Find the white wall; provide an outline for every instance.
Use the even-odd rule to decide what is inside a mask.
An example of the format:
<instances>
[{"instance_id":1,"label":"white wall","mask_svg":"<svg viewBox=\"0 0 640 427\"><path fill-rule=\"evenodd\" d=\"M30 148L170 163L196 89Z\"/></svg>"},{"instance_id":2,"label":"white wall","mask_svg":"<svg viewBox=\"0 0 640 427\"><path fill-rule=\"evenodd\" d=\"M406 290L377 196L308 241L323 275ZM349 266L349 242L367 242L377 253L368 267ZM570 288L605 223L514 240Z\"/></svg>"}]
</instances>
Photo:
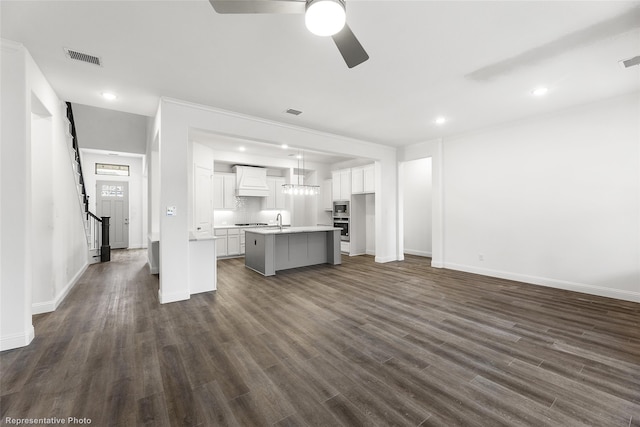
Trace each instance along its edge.
<instances>
[{"instance_id":1,"label":"white wall","mask_svg":"<svg viewBox=\"0 0 640 427\"><path fill-rule=\"evenodd\" d=\"M54 299L53 272L53 239L54 219L52 214L54 203L54 190L52 182L52 149L53 145L52 118L50 113L41 110L39 114L31 113L31 157L32 207L31 211L32 255L32 304L38 312L42 306L46 306ZM37 104L44 109L37 98L32 97L32 105ZM42 311L51 311L50 307L43 307Z\"/></svg>"},{"instance_id":2,"label":"white wall","mask_svg":"<svg viewBox=\"0 0 640 427\"><path fill-rule=\"evenodd\" d=\"M430 157L405 162L403 169L404 215L404 253L430 257L432 252L432 160Z\"/></svg>"},{"instance_id":3,"label":"white wall","mask_svg":"<svg viewBox=\"0 0 640 427\"><path fill-rule=\"evenodd\" d=\"M44 262L52 267L50 277L46 281L41 272L36 271L35 258L39 256L32 248L32 274L34 278L40 276L43 280L32 283L32 290L40 292L41 297L52 295L50 300L32 298L32 314L55 310L63 300L85 270L88 264L88 250L82 214L84 208L79 200L73 164L74 159L71 148L71 141L67 135L66 106L57 96L27 51L27 84L31 94L31 111L40 114L45 112L51 116L46 120L51 123L47 127L48 135L30 135L32 145L41 147L43 142L36 139L42 137L45 144L50 144L50 159L45 159L35 152L31 153L32 159L40 157L39 163L45 169L36 173L39 177L39 182L31 182L32 195L44 197L49 208L48 214L52 219L47 221L47 225L51 227L43 236L35 236L34 245L51 245L50 262ZM46 197L44 193L48 190L50 184L52 197ZM40 184L45 181L50 182L45 189ZM42 226L31 223L32 230Z\"/></svg>"},{"instance_id":4,"label":"white wall","mask_svg":"<svg viewBox=\"0 0 640 427\"><path fill-rule=\"evenodd\" d=\"M640 301L640 95L635 93L446 140L444 144L445 258L447 267L613 297Z\"/></svg>"},{"instance_id":5,"label":"white wall","mask_svg":"<svg viewBox=\"0 0 640 427\"><path fill-rule=\"evenodd\" d=\"M84 149L95 149L127 153L146 154L147 124L148 117L139 115L111 110L80 104L73 103L72 107L74 115L79 146Z\"/></svg>"},{"instance_id":6,"label":"white wall","mask_svg":"<svg viewBox=\"0 0 640 427\"><path fill-rule=\"evenodd\" d=\"M2 39L1 87L2 95L1 100L0 187L0 351L26 345L33 339L32 312L47 311L55 309L86 268L88 256L79 202L73 179L73 173L66 139L63 106L29 54L22 45ZM46 150L50 156L48 160L39 154L32 158L32 149L41 148L48 143ZM50 186L54 196L44 201L38 198L34 206L34 197L47 191ZM42 215L33 210L49 206L49 218L41 225ZM33 251L34 244L50 247L49 254L41 247ZM39 270L34 272L34 267L49 270L48 278ZM33 263L36 257L47 256L51 258ZM34 277L37 281L37 290L33 293ZM44 234L35 236L34 229ZM32 171L34 165L38 170Z\"/></svg>"},{"instance_id":7,"label":"white wall","mask_svg":"<svg viewBox=\"0 0 640 427\"><path fill-rule=\"evenodd\" d=\"M147 218L144 214L146 184L143 173L143 157L123 155L114 156L91 150L81 149L81 156L83 172L87 193L89 197L89 208L92 213L97 214L96 203L97 198L96 181L116 181L129 183L129 248L147 248ZM95 163L102 163L128 165L130 169L130 176L95 175Z\"/></svg>"}]
</instances>

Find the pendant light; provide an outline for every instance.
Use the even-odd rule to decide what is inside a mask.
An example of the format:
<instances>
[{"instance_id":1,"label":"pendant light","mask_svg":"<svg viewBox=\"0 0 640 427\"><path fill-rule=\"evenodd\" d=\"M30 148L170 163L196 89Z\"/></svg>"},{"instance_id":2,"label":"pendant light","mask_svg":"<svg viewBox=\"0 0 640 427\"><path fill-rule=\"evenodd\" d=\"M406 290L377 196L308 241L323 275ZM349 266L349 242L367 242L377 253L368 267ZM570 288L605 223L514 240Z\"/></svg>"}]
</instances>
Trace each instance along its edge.
<instances>
[{"instance_id":1,"label":"pendant light","mask_svg":"<svg viewBox=\"0 0 640 427\"><path fill-rule=\"evenodd\" d=\"M304 157L301 150L297 156L298 162L298 173L297 184L283 184L282 189L283 193L296 196L300 195L303 196L314 196L319 194L319 186L315 185L305 185L303 180L301 183L300 175L301 177L300 161L302 158L302 171L304 171Z\"/></svg>"}]
</instances>

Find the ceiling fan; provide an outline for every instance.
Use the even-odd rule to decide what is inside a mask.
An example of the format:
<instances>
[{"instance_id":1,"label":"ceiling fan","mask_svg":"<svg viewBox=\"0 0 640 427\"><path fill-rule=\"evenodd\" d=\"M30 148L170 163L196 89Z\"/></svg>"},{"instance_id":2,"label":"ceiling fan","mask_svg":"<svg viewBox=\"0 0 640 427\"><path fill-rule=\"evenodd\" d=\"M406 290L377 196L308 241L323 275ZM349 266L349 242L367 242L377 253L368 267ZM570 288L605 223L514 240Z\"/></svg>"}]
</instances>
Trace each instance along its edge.
<instances>
[{"instance_id":1,"label":"ceiling fan","mask_svg":"<svg viewBox=\"0 0 640 427\"><path fill-rule=\"evenodd\" d=\"M305 22L308 29L313 33L320 36L331 36L349 68L353 68L369 59L368 55L349 27L346 23L346 6L344 0L209 0L216 13L225 14L273 13L280 14L305 14Z\"/></svg>"}]
</instances>

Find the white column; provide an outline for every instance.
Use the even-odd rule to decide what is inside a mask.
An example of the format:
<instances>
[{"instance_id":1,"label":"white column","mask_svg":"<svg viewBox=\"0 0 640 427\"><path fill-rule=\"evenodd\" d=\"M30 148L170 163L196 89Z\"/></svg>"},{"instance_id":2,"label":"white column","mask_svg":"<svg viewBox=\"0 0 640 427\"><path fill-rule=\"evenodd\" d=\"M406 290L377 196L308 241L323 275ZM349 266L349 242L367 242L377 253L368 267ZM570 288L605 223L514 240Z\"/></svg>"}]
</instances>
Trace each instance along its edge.
<instances>
[{"instance_id":1,"label":"white column","mask_svg":"<svg viewBox=\"0 0 640 427\"><path fill-rule=\"evenodd\" d=\"M31 207L30 113L30 109L27 101L25 48L21 45L2 41L1 52L1 92L0 171L0 351L28 345L34 338L31 311L31 271L30 248L31 234L29 224Z\"/></svg>"},{"instance_id":2,"label":"white column","mask_svg":"<svg viewBox=\"0 0 640 427\"><path fill-rule=\"evenodd\" d=\"M166 303L189 299L190 297L188 278L189 264L188 249L188 217L190 210L188 204L188 165L190 161L188 154L188 127L180 118L172 104L163 103L161 111L161 127L159 143L160 207L160 220L159 224L160 236L160 252L159 273L160 281L159 298L161 303ZM174 209L174 215L168 215L168 209Z\"/></svg>"}]
</instances>

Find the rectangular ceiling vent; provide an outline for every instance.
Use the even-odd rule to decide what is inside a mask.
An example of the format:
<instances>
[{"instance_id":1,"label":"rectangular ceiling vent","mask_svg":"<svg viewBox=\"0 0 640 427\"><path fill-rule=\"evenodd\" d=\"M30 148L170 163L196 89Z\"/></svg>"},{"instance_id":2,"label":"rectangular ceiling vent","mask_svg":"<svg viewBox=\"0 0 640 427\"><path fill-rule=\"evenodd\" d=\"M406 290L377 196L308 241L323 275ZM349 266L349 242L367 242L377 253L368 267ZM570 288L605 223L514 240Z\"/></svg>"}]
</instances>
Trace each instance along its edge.
<instances>
[{"instance_id":1,"label":"rectangular ceiling vent","mask_svg":"<svg viewBox=\"0 0 640 427\"><path fill-rule=\"evenodd\" d=\"M629 68L640 64L640 56L637 56L624 60L619 61L620 65L624 68Z\"/></svg>"},{"instance_id":2,"label":"rectangular ceiling vent","mask_svg":"<svg viewBox=\"0 0 640 427\"><path fill-rule=\"evenodd\" d=\"M70 49L68 48L64 48L65 54L70 59L88 63L99 66L103 66L102 65L100 57Z\"/></svg>"},{"instance_id":3,"label":"rectangular ceiling vent","mask_svg":"<svg viewBox=\"0 0 640 427\"><path fill-rule=\"evenodd\" d=\"M291 114L297 116L301 114L303 112L295 109L288 109L287 108L286 113Z\"/></svg>"}]
</instances>

